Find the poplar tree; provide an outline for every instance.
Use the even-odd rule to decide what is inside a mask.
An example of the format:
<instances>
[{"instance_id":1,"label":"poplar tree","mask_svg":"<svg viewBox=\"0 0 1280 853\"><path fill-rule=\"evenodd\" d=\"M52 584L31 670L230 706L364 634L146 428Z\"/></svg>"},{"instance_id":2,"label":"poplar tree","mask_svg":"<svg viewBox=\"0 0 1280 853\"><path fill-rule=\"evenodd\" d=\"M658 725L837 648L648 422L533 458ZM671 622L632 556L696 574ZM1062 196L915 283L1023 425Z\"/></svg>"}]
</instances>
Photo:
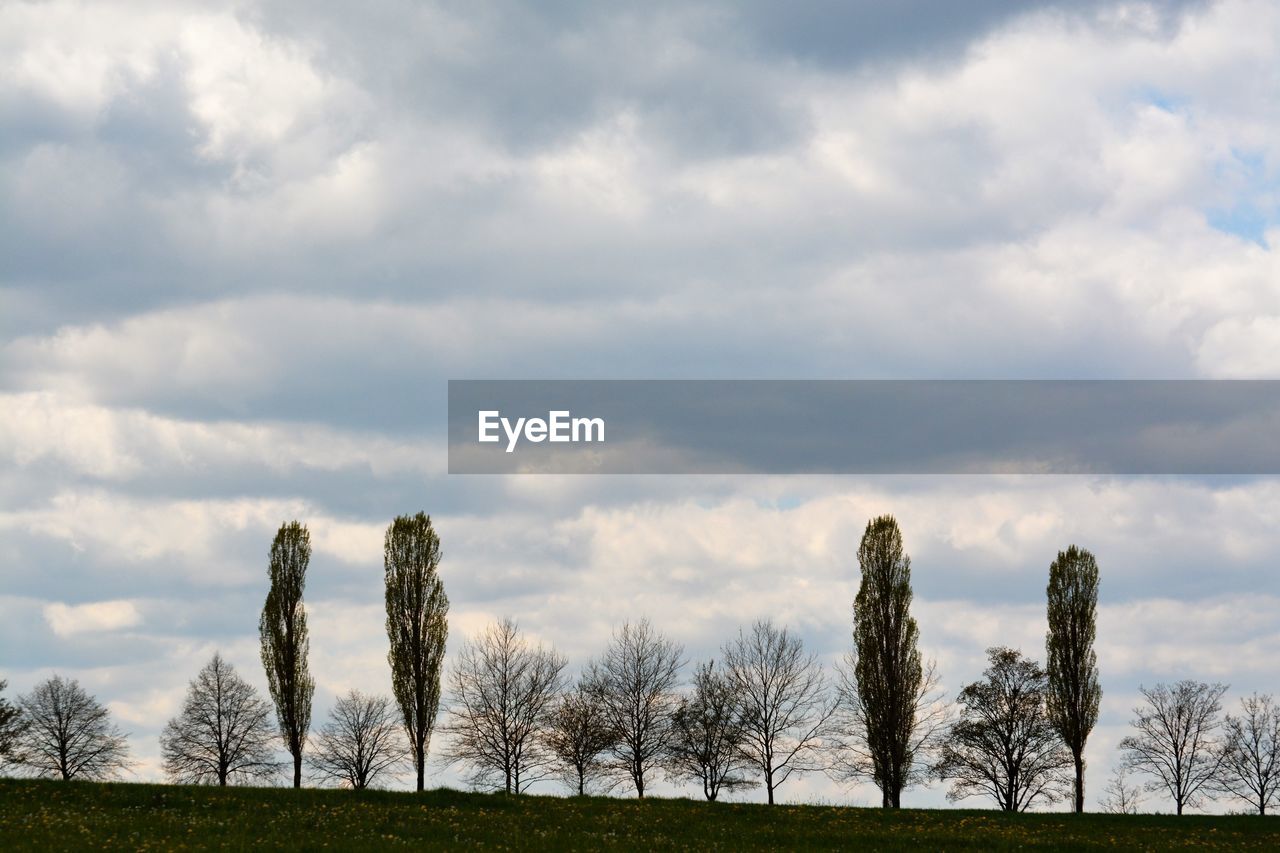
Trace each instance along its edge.
<instances>
[{"instance_id":1,"label":"poplar tree","mask_svg":"<svg viewBox=\"0 0 1280 853\"><path fill-rule=\"evenodd\" d=\"M386 624L390 645L388 659L392 673L393 692L401 711L416 769L416 791L423 791L426 754L440 704L441 674L448 628L447 622L448 600L437 571L441 555L439 539L428 515L420 512L413 516L399 516L387 528L384 544Z\"/></svg>"},{"instance_id":2,"label":"poplar tree","mask_svg":"<svg viewBox=\"0 0 1280 853\"><path fill-rule=\"evenodd\" d=\"M270 586L260 619L261 656L282 739L293 759L293 787L301 787L303 753L310 727L313 695L315 685L308 668L309 639L303 595L311 550L309 530L296 520L282 525L271 545L269 563Z\"/></svg>"},{"instance_id":3,"label":"poplar tree","mask_svg":"<svg viewBox=\"0 0 1280 853\"><path fill-rule=\"evenodd\" d=\"M869 521L857 553L862 577L853 608L856 659L854 674L874 781L881 790L883 808L900 808L902 791L916 777L915 740L924 674L918 643L918 627L910 612L912 597L909 557L905 553L900 529L893 516L885 515Z\"/></svg>"},{"instance_id":4,"label":"poplar tree","mask_svg":"<svg viewBox=\"0 0 1280 853\"><path fill-rule=\"evenodd\" d=\"M1098 677L1097 657L1093 647L1096 636L1096 611L1099 577L1096 560L1089 551L1071 545L1067 550L1059 553L1051 565L1047 590L1047 613L1049 629L1046 636L1048 690L1046 698L1048 719L1072 755L1075 775L1074 790L1074 807L1077 814L1084 810L1084 751L1087 740L1098 718L1101 693Z\"/></svg>"}]
</instances>

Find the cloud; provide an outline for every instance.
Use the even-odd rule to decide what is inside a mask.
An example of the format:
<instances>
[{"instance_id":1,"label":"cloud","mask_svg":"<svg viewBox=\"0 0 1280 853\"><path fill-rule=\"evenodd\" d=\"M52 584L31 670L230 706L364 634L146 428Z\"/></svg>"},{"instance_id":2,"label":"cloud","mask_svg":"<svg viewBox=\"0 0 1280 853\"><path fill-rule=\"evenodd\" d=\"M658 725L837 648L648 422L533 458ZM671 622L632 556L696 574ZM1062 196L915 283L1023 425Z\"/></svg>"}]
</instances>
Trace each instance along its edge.
<instances>
[{"instance_id":1,"label":"cloud","mask_svg":"<svg viewBox=\"0 0 1280 853\"><path fill-rule=\"evenodd\" d=\"M429 509L442 532L456 638L503 614L585 663L622 619L648 615L701 660L744 622L764 614L789 623L827 660L847 647L858 539L869 516L896 513L912 552L922 636L952 689L980 674L984 644L1041 645L1044 572L1057 549L1073 541L1095 550L1103 568L1105 717L1089 756L1094 789L1111 762L1138 684L1184 673L1232 681L1234 690L1274 685L1274 573L1280 493L1272 480L1054 478L449 477L442 445L446 378L1270 378L1276 315L1277 8L1267 1L980 3L957 15L932 4L820 3L539 4L132 3L59 1L0 5L0 579L0 665L19 692L56 668L96 691L133 731L142 779L159 773L156 736L190 678L218 647L260 688L255 631L271 534L287 518L310 523L315 550L308 587L320 712L347 685L387 692L379 584L381 534L395 513Z\"/></svg>"},{"instance_id":2,"label":"cloud","mask_svg":"<svg viewBox=\"0 0 1280 853\"><path fill-rule=\"evenodd\" d=\"M44 619L57 636L64 638L83 633L109 632L138 626L141 622L141 615L132 601L103 601L76 605L54 603L43 606Z\"/></svg>"}]
</instances>

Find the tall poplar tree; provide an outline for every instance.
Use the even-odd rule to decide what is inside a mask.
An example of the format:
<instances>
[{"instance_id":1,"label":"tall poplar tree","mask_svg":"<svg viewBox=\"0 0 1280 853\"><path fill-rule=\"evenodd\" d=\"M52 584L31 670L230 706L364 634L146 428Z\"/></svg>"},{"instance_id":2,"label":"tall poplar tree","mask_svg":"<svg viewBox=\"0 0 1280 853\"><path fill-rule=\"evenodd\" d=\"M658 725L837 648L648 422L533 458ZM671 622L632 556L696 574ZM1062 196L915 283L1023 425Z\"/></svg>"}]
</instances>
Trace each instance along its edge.
<instances>
[{"instance_id":1,"label":"tall poplar tree","mask_svg":"<svg viewBox=\"0 0 1280 853\"><path fill-rule=\"evenodd\" d=\"M854 671L867 745L871 758L873 780L882 791L882 807L900 808L902 791L912 779L915 764L913 736L918 724L917 712L924 675L918 644L918 627L909 611L913 595L910 580L910 559L905 553L900 529L893 516L885 515L869 521L857 553L862 577L853 608L856 657Z\"/></svg>"},{"instance_id":2,"label":"tall poplar tree","mask_svg":"<svg viewBox=\"0 0 1280 853\"><path fill-rule=\"evenodd\" d=\"M416 790L423 791L426 753L439 708L441 672L446 645L448 600L437 571L441 555L439 540L428 515L419 511L415 516L398 516L387 529L384 544L386 624L390 645L388 658L392 673L393 692L401 710L416 768Z\"/></svg>"},{"instance_id":3,"label":"tall poplar tree","mask_svg":"<svg viewBox=\"0 0 1280 853\"><path fill-rule=\"evenodd\" d=\"M301 786L303 754L311 721L312 701L315 685L308 668L309 638L303 595L311 550L309 530L297 520L281 525L271 546L269 561L270 588L260 618L261 655L282 738L293 759L293 784L296 789Z\"/></svg>"},{"instance_id":4,"label":"tall poplar tree","mask_svg":"<svg viewBox=\"0 0 1280 853\"><path fill-rule=\"evenodd\" d=\"M1049 720L1072 754L1075 772L1074 805L1077 814L1084 810L1084 751L1087 740L1098 718L1101 693L1098 677L1097 657L1093 647L1096 635L1096 610L1099 580L1098 565L1090 551L1071 545L1067 550L1059 553L1051 565L1047 590L1047 613L1049 629L1046 636L1048 686L1047 709Z\"/></svg>"}]
</instances>

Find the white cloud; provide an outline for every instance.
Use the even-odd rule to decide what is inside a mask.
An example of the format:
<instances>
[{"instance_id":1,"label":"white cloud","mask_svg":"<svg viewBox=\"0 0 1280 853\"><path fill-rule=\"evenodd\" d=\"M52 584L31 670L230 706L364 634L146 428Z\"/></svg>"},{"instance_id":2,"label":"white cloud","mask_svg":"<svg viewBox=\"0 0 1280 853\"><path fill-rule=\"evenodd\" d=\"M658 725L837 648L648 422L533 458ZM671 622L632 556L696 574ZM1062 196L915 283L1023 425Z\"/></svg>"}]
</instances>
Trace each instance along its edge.
<instances>
[{"instance_id":1,"label":"white cloud","mask_svg":"<svg viewBox=\"0 0 1280 853\"><path fill-rule=\"evenodd\" d=\"M10 261L0 327L0 554L13 612L36 607L72 662L98 633L169 644L164 661L75 668L136 732L144 778L159 772L154 737L221 630L248 631L224 650L259 684L252 616L184 610L216 593L257 599L266 542L285 518L309 522L324 591L311 602L314 666L322 691L385 690L385 640L375 579L386 516L426 506L443 535L455 640L504 614L584 663L622 620L648 615L695 656L710 655L737 626L762 614L792 624L828 656L847 645L858 539L868 517L895 512L913 556L922 639L952 688L979 675L985 646L1007 642L1035 655L1043 643L1043 574L1056 551L1073 540L1096 551L1104 571L1099 645L1108 704L1089 758L1096 790L1142 680L1190 676L1274 685L1275 599L1264 595L1280 555L1278 484L1060 478L851 479L681 478L657 483L574 477L448 478L440 443L406 437L447 376L1273 376L1280 367L1280 240L1214 228L1239 207L1274 219L1280 10L1264 0L1199 3L1175 26L1155 3L1104 4L1100 12L1014 15L954 53L826 64L743 46L727 9L554 20L484 8L374 12L209 4L61 2L0 5L0 120L14 125L0 151L0 252ZM3 645L18 688L44 671L43 653L18 639ZM183 601L151 600L157 580Z\"/></svg>"},{"instance_id":2,"label":"white cloud","mask_svg":"<svg viewBox=\"0 0 1280 853\"><path fill-rule=\"evenodd\" d=\"M438 440L399 441L361 431L344 431L324 425L185 420L155 415L144 410L114 408L75 401L73 396L52 392L0 394L7 417L0 424L0 451L19 469L52 459L70 474L117 481L171 473L185 476L220 473L234 467L265 470L282 475L301 470L332 472L353 469L378 477L394 473L434 474L445 470L445 451Z\"/></svg>"},{"instance_id":3,"label":"white cloud","mask_svg":"<svg viewBox=\"0 0 1280 853\"><path fill-rule=\"evenodd\" d=\"M58 637L65 638L84 633L107 632L136 627L141 624L141 615L134 602L126 600L114 600L72 605L59 602L45 605L42 610L45 620Z\"/></svg>"}]
</instances>

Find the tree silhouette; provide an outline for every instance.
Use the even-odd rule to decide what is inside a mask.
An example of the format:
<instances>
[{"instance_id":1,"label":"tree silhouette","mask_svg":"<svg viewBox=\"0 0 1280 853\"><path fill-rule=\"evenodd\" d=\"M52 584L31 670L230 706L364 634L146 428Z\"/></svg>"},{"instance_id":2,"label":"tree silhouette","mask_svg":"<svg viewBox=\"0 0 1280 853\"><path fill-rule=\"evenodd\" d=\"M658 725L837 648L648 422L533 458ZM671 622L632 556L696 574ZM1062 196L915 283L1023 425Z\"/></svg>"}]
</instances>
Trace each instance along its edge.
<instances>
[{"instance_id":1,"label":"tree silhouette","mask_svg":"<svg viewBox=\"0 0 1280 853\"><path fill-rule=\"evenodd\" d=\"M551 712L544 737L559 774L576 792L578 796L584 796L593 781L606 778L603 757L616 745L618 737L608 720L602 699L589 683L580 682L576 687L559 697Z\"/></svg>"},{"instance_id":2,"label":"tree silhouette","mask_svg":"<svg viewBox=\"0 0 1280 853\"><path fill-rule=\"evenodd\" d=\"M1225 720L1226 742L1217 783L1221 791L1246 803L1260 815L1266 815L1268 810L1280 803L1280 707L1270 695L1253 694L1241 701L1241 713L1239 717L1228 715Z\"/></svg>"},{"instance_id":3,"label":"tree silhouette","mask_svg":"<svg viewBox=\"0 0 1280 853\"><path fill-rule=\"evenodd\" d=\"M1227 689L1225 685L1183 680L1173 685L1159 684L1152 688L1139 688L1147 703L1135 709L1132 725L1137 732L1121 740L1120 748L1124 753L1126 767L1152 777L1146 789L1166 792L1174 802L1177 814L1183 814L1184 807L1197 807L1205 797L1211 795L1224 755L1219 735L1221 724L1221 699Z\"/></svg>"},{"instance_id":4,"label":"tree silhouette","mask_svg":"<svg viewBox=\"0 0 1280 853\"><path fill-rule=\"evenodd\" d=\"M303 595L311 550L309 531L294 520L281 526L271 546L269 564L270 587L259 622L262 659L282 739L293 759L293 786L301 787L303 753L310 728L314 682L308 670L309 637Z\"/></svg>"},{"instance_id":5,"label":"tree silhouette","mask_svg":"<svg viewBox=\"0 0 1280 853\"><path fill-rule=\"evenodd\" d=\"M268 779L280 770L274 758L274 733L271 724L272 708L253 687L241 678L230 663L217 652L191 682L179 715L168 722L160 737L164 771L174 782L226 786L229 782Z\"/></svg>"},{"instance_id":6,"label":"tree silhouette","mask_svg":"<svg viewBox=\"0 0 1280 853\"><path fill-rule=\"evenodd\" d=\"M724 647L725 664L743 704L744 726L743 752L761 773L769 804L774 804L776 789L792 776L822 769L823 761L822 747L828 724L835 710L835 703L828 694L824 674L815 656L805 654L801 640L784 628L778 629L768 620L754 622L749 632L740 631L738 637Z\"/></svg>"},{"instance_id":7,"label":"tree silhouette","mask_svg":"<svg viewBox=\"0 0 1280 853\"><path fill-rule=\"evenodd\" d=\"M850 783L876 780L876 768L883 765L883 740L873 749L871 735L875 728L870 721L860 696L856 679L857 652L849 652L837 665L837 691L839 706L833 719L829 738L831 757L828 772L835 780ZM941 690L935 662L926 663L911 709L912 724L906 752L911 761L896 778L903 780L905 788L926 782L935 759L954 717L951 706ZM893 807L893 801L881 787L882 807Z\"/></svg>"},{"instance_id":8,"label":"tree silhouette","mask_svg":"<svg viewBox=\"0 0 1280 853\"><path fill-rule=\"evenodd\" d=\"M447 616L449 602L437 570L441 556L439 539L428 516L420 512L413 516L399 516L387 528L384 543L386 625L390 647L388 659L392 672L393 693L401 711L416 769L416 791L423 791L426 757L440 702L440 682L448 629Z\"/></svg>"},{"instance_id":9,"label":"tree silhouette","mask_svg":"<svg viewBox=\"0 0 1280 853\"><path fill-rule=\"evenodd\" d=\"M1093 647L1096 636L1096 611L1099 577L1096 561L1090 552L1072 545L1051 563L1047 594L1047 613L1049 629L1046 638L1048 686L1047 707L1049 720L1072 754L1075 774L1074 805L1076 813L1083 812L1085 763L1083 755L1087 740L1097 720L1102 692L1098 680L1097 657Z\"/></svg>"},{"instance_id":10,"label":"tree silhouette","mask_svg":"<svg viewBox=\"0 0 1280 853\"><path fill-rule=\"evenodd\" d=\"M662 635L646 619L636 623L627 622L616 631L602 658L590 667L588 679L590 688L603 710L607 727L615 736L609 751L612 760L606 765L618 780L632 786L639 798L643 798L652 769L666 756L671 738L671 715L676 703L674 692L682 665L682 647Z\"/></svg>"},{"instance_id":11,"label":"tree silhouette","mask_svg":"<svg viewBox=\"0 0 1280 853\"><path fill-rule=\"evenodd\" d=\"M371 696L353 690L337 700L326 723L319 729L310 758L310 762L318 778L336 781L356 790L363 790L374 784L378 777L405 763L409 754L396 708L386 696Z\"/></svg>"},{"instance_id":12,"label":"tree silhouette","mask_svg":"<svg viewBox=\"0 0 1280 853\"><path fill-rule=\"evenodd\" d=\"M545 777L552 760L543 739L553 705L563 685L562 673L567 661L552 649L527 642L512 619L504 619L488 627L477 639L465 641L449 674L449 696L447 718L442 730L449 736L444 754L447 761L466 767L473 786L497 786L509 793L521 793L532 783Z\"/></svg>"},{"instance_id":13,"label":"tree silhouette","mask_svg":"<svg viewBox=\"0 0 1280 853\"><path fill-rule=\"evenodd\" d=\"M130 765L126 735L111 722L109 711L74 680L67 680L55 674L18 699L25 723L16 750L18 760L38 775L69 780L77 779L100 780L115 778Z\"/></svg>"},{"instance_id":14,"label":"tree silhouette","mask_svg":"<svg viewBox=\"0 0 1280 853\"><path fill-rule=\"evenodd\" d=\"M715 801L722 790L730 791L753 786L757 783L743 775L752 765L743 749L746 737L743 701L736 684L732 678L716 670L713 661L698 666L694 679L692 693L680 701L672 716L672 734L667 761L669 771L675 779L695 779L701 786L703 795L709 801Z\"/></svg>"},{"instance_id":15,"label":"tree silhouette","mask_svg":"<svg viewBox=\"0 0 1280 853\"><path fill-rule=\"evenodd\" d=\"M990 796L1004 812L1022 812L1038 801L1055 802L1067 793L1069 782L1066 772L1072 761L1046 716L1047 677L1039 665L1012 649L999 647L988 650L989 665L982 680L968 685L959 693L960 717L950 730L934 772L939 778L953 781L947 798L956 801L972 796Z\"/></svg>"},{"instance_id":16,"label":"tree silhouette","mask_svg":"<svg viewBox=\"0 0 1280 853\"><path fill-rule=\"evenodd\" d=\"M19 753L19 740L26 727L26 721L23 715L21 708L13 705L6 699L0 696L0 770L10 764L17 764ZM0 679L0 694L7 686L7 681Z\"/></svg>"},{"instance_id":17,"label":"tree silhouette","mask_svg":"<svg viewBox=\"0 0 1280 853\"><path fill-rule=\"evenodd\" d=\"M924 670L917 646L918 627L909 610L912 598L910 558L906 555L899 526L892 516L885 515L869 521L857 552L862 576L853 609L855 654L853 662L856 690L855 710L863 731L861 737L871 757L871 777L882 793L882 807L900 808L902 790L919 776L915 751L922 743L915 737L920 718Z\"/></svg>"}]
</instances>

